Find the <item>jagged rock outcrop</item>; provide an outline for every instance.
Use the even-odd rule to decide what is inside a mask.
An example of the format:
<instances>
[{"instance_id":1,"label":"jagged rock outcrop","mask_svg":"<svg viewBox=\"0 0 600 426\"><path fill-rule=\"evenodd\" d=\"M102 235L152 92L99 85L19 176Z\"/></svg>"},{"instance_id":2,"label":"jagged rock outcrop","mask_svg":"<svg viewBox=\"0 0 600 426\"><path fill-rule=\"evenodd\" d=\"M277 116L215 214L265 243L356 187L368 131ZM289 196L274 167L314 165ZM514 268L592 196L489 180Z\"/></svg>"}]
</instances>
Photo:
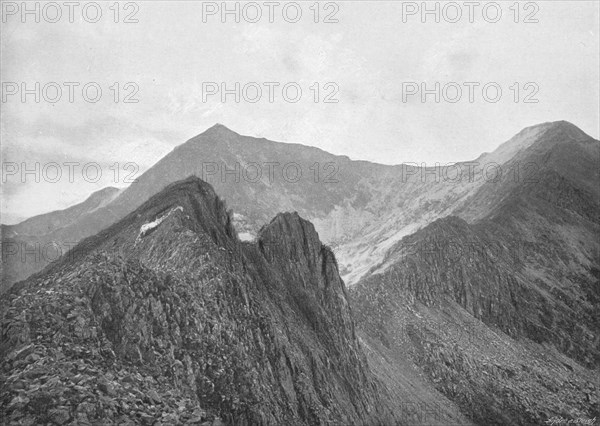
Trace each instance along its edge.
<instances>
[{"instance_id":1,"label":"jagged rock outcrop","mask_svg":"<svg viewBox=\"0 0 600 426\"><path fill-rule=\"evenodd\" d=\"M320 242L318 235L311 223L301 219L297 213L285 213L278 215L266 226L259 233L258 244L267 259L278 266L278 271L282 278L293 282L302 286L289 289L299 297L315 296L314 300L298 300L299 304L324 307L324 311L319 315L324 318L333 317L335 324L322 324L323 332L330 332L335 329L335 335L341 332L356 346L356 339L353 322L348 304L345 286L339 275L335 257L331 250ZM315 321L315 317L309 316L308 320Z\"/></svg>"},{"instance_id":2,"label":"jagged rock outcrop","mask_svg":"<svg viewBox=\"0 0 600 426\"><path fill-rule=\"evenodd\" d=\"M65 256L13 290L1 301L2 334L0 340L2 417L9 424L84 424L88 423L195 424L400 424L387 391L371 374L357 339L345 291L331 252L321 244L313 226L295 214L280 214L262 230L257 244L239 242L224 204L207 183L191 178L168 187L118 223L81 243Z\"/></svg>"}]
</instances>

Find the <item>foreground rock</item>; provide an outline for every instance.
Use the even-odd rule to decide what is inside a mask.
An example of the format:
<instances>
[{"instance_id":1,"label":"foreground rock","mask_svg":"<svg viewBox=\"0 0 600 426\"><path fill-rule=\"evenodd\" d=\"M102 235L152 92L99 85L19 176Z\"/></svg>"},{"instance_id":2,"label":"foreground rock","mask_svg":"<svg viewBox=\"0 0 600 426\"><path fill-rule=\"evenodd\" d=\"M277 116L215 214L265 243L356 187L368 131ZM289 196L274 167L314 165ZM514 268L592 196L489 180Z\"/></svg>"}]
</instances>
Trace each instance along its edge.
<instances>
[{"instance_id":1,"label":"foreground rock","mask_svg":"<svg viewBox=\"0 0 600 426\"><path fill-rule=\"evenodd\" d=\"M73 251L9 293L1 303L2 417L9 424L208 424L402 424L386 389L371 374L357 339L345 291L332 252L321 244L313 226L295 214L281 214L262 230L257 244L241 243L236 236L227 210L209 185L194 178L170 186L120 222L81 243Z\"/></svg>"}]
</instances>

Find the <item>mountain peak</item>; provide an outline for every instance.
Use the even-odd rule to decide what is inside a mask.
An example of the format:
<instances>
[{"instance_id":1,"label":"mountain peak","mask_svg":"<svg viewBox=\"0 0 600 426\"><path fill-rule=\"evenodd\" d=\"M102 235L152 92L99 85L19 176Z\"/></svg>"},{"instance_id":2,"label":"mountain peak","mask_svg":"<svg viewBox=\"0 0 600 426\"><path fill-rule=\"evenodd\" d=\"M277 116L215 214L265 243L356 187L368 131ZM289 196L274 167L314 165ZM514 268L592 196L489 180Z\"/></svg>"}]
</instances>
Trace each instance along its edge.
<instances>
[{"instance_id":1,"label":"mountain peak","mask_svg":"<svg viewBox=\"0 0 600 426\"><path fill-rule=\"evenodd\" d=\"M556 135L560 135L578 140L581 139L586 139L590 138L585 132L571 122L564 120L558 120L560 121L546 122L524 128L523 130L516 135L516 137L527 134L535 133L540 136Z\"/></svg>"},{"instance_id":2,"label":"mountain peak","mask_svg":"<svg viewBox=\"0 0 600 426\"><path fill-rule=\"evenodd\" d=\"M544 132L549 131L565 131L574 132L580 134L585 134L582 130L571 122L564 120L557 120L559 121L546 122L540 123L523 128L520 132L514 136L517 137L528 134L536 133L540 135Z\"/></svg>"},{"instance_id":3,"label":"mountain peak","mask_svg":"<svg viewBox=\"0 0 600 426\"><path fill-rule=\"evenodd\" d=\"M233 134L237 135L238 134L221 123L217 123L212 126L203 132L202 135L211 134Z\"/></svg>"},{"instance_id":4,"label":"mountain peak","mask_svg":"<svg viewBox=\"0 0 600 426\"><path fill-rule=\"evenodd\" d=\"M261 240L270 239L274 243L280 243L283 235L293 236L295 241L297 241L304 245L308 244L321 246L319 236L312 223L304 219L296 212L285 212L279 213L260 231Z\"/></svg>"},{"instance_id":5,"label":"mountain peak","mask_svg":"<svg viewBox=\"0 0 600 426\"><path fill-rule=\"evenodd\" d=\"M581 140L590 139L591 137L585 133L585 132L575 125L567 121L562 120L558 121L547 123L546 134L551 135L560 135L563 137L567 137L576 140Z\"/></svg>"},{"instance_id":6,"label":"mountain peak","mask_svg":"<svg viewBox=\"0 0 600 426\"><path fill-rule=\"evenodd\" d=\"M259 233L259 244L269 259L278 259L283 262L291 261L307 262L308 265L318 263L321 255L321 243L319 236L312 223L300 217L297 212L291 213L287 212L277 214L270 223L262 228Z\"/></svg>"},{"instance_id":7,"label":"mountain peak","mask_svg":"<svg viewBox=\"0 0 600 426\"><path fill-rule=\"evenodd\" d=\"M492 161L501 164L514 158L518 153L523 151L540 142L542 146L548 146L557 141L568 141L573 140L575 141L588 140L592 138L575 125L567 121L561 120L562 121L547 122L541 123L524 128L510 139L502 144L491 153L485 153L480 156L478 160Z\"/></svg>"},{"instance_id":8,"label":"mountain peak","mask_svg":"<svg viewBox=\"0 0 600 426\"><path fill-rule=\"evenodd\" d=\"M180 199L184 199L190 196L201 196L209 202L218 197L211 185L194 175L192 175L182 180L177 181L169 185L152 197L140 207L145 210L151 206L155 206L159 204L176 202Z\"/></svg>"},{"instance_id":9,"label":"mountain peak","mask_svg":"<svg viewBox=\"0 0 600 426\"><path fill-rule=\"evenodd\" d=\"M572 127L578 127L576 126L570 122L565 120L557 120L559 121L550 122L550 125L552 126L556 126L565 127L563 126Z\"/></svg>"},{"instance_id":10,"label":"mountain peak","mask_svg":"<svg viewBox=\"0 0 600 426\"><path fill-rule=\"evenodd\" d=\"M95 235L85 239L72 249L72 253L62 256L50 269L57 270L65 264L78 261L91 253L104 251L111 252L118 248L117 252L125 257L139 257L152 256L152 263L157 264L170 262L169 258L154 255L159 252L163 254L183 249L177 235L188 231L188 235L206 236L216 244L222 246L235 239L236 233L225 204L218 196L210 184L195 176L191 176L183 180L172 183L149 199L129 215Z\"/></svg>"},{"instance_id":11,"label":"mountain peak","mask_svg":"<svg viewBox=\"0 0 600 426\"><path fill-rule=\"evenodd\" d=\"M232 227L231 221L224 202L218 196L211 185L196 176L189 176L188 178L174 183L168 186L159 193L151 198L132 214L138 217L145 215L151 218L167 208L182 206L186 212L191 214L199 225L212 235L215 235L215 230L222 228L228 236L233 236L235 232Z\"/></svg>"}]
</instances>

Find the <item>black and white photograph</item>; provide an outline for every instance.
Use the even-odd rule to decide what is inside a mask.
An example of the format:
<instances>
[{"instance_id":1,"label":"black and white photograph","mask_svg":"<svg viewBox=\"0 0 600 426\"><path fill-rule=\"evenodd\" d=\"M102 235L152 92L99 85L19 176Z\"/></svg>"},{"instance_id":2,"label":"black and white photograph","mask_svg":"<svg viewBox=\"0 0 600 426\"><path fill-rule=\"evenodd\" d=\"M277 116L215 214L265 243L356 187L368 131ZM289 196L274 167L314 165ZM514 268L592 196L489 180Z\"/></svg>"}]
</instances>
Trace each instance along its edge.
<instances>
[{"instance_id":1,"label":"black and white photograph","mask_svg":"<svg viewBox=\"0 0 600 426\"><path fill-rule=\"evenodd\" d=\"M600 425L600 2L596 0L401 1L395 0L200 1L196 0L0 1L0 243L0 425L289 426L431 426Z\"/></svg>"}]
</instances>

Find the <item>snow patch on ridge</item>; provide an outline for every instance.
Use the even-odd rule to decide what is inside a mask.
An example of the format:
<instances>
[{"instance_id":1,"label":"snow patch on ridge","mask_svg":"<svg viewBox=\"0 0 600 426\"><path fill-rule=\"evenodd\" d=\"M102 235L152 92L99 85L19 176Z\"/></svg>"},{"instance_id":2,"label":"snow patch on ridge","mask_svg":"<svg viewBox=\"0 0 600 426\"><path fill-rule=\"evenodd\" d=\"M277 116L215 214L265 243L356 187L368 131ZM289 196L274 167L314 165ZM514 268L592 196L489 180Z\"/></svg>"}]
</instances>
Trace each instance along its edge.
<instances>
[{"instance_id":1,"label":"snow patch on ridge","mask_svg":"<svg viewBox=\"0 0 600 426\"><path fill-rule=\"evenodd\" d=\"M136 242L142 238L150 231L156 228L167 218L175 211L179 211L183 212L183 206L177 206L164 215L158 218L151 222L144 224L140 227L140 232L136 240Z\"/></svg>"},{"instance_id":2,"label":"snow patch on ridge","mask_svg":"<svg viewBox=\"0 0 600 426\"><path fill-rule=\"evenodd\" d=\"M249 232L242 232L238 234L240 241L252 241L255 239L255 235Z\"/></svg>"}]
</instances>

